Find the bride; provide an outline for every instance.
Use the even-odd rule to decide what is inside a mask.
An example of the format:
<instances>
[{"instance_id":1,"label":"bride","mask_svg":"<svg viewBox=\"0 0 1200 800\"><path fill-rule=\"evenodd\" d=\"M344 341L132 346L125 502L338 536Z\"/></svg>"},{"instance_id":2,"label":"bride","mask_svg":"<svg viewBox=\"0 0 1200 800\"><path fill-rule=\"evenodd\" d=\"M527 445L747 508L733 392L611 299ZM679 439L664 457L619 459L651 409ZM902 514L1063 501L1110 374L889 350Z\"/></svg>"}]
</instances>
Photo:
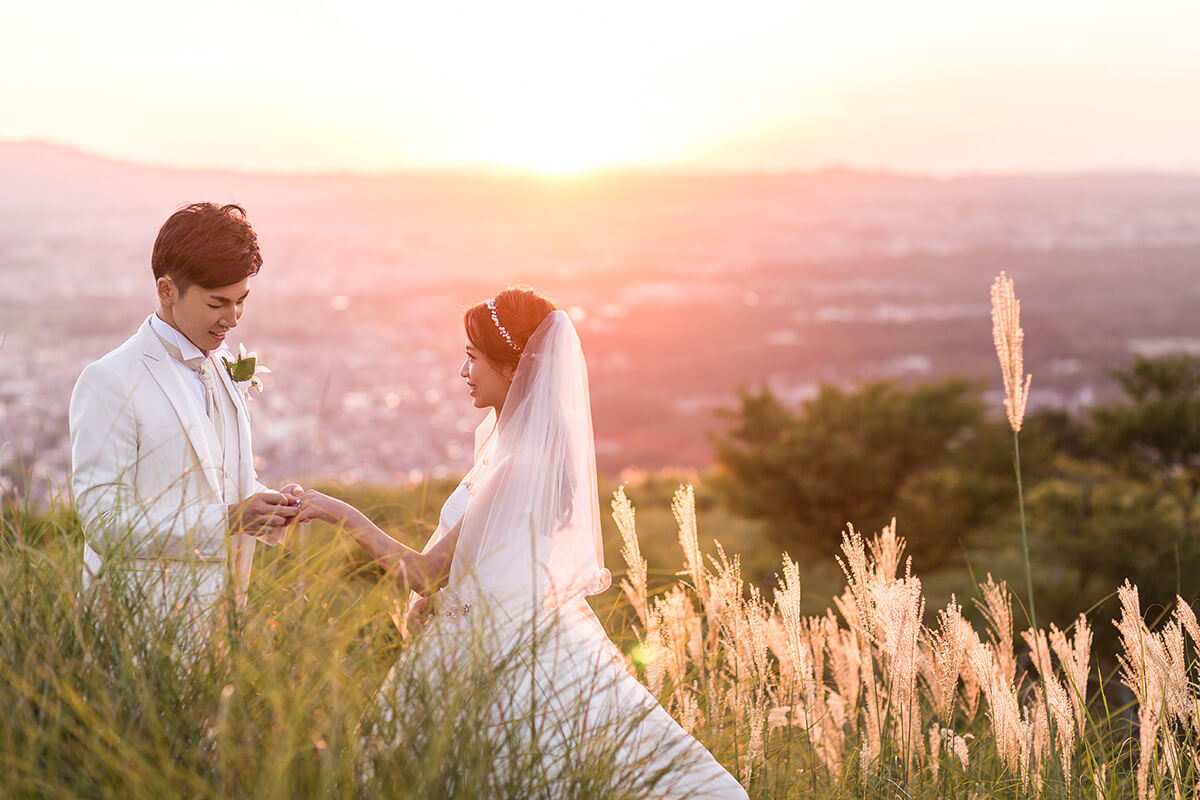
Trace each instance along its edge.
<instances>
[{"instance_id":1,"label":"bride","mask_svg":"<svg viewBox=\"0 0 1200 800\"><path fill-rule=\"evenodd\" d=\"M744 789L699 742L685 732L626 669L624 661L585 599L610 587L610 576L603 564L593 433L586 366L579 339L568 315L531 290L510 288L465 312L466 357L460 372L478 409L491 409L477 431L474 463L443 506L437 530L421 554L395 541L349 504L312 490L302 494L300 520L317 519L339 525L399 581L423 597L416 605L432 617L421 637L444 641L443 653L452 658L459 630L486 620L495 647L522 642L521 630L549 631L554 647L538 647L536 675L526 687L547 706L576 708L588 719L626 720L635 730L625 732L620 756L643 772L657 797L746 798ZM542 746L572 752L570 737L578 736L578 726L552 719L537 737Z\"/></svg>"}]
</instances>

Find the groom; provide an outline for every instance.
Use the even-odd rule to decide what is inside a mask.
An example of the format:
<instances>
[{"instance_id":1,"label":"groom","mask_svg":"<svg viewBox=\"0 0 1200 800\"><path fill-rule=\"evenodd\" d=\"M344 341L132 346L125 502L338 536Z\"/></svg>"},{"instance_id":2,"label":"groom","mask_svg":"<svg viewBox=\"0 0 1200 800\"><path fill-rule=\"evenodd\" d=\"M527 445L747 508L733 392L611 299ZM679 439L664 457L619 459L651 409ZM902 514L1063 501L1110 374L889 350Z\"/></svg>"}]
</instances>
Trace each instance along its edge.
<instances>
[{"instance_id":1,"label":"groom","mask_svg":"<svg viewBox=\"0 0 1200 800\"><path fill-rule=\"evenodd\" d=\"M256 539L271 545L278 544L298 510L299 486L291 484L276 493L258 482L253 463L249 421L243 397L222 360L227 333L239 323L251 282L262 264L256 235L240 206L195 203L172 214L160 229L151 258L158 308L125 343L84 369L71 396L69 419L72 454L72 487L85 535L84 586L120 571L141 582L153 610L160 614L175 606L198 619L222 597L231 579L239 609L245 601Z\"/></svg>"}]
</instances>

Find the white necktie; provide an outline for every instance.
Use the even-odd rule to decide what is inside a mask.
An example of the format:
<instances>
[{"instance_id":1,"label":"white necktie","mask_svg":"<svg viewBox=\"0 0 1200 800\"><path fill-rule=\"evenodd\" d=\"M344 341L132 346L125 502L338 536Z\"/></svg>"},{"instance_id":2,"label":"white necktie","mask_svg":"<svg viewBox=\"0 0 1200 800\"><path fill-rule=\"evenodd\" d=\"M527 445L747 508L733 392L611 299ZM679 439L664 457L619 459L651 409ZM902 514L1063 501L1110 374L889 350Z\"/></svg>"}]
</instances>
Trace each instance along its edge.
<instances>
[{"instance_id":1,"label":"white necktie","mask_svg":"<svg viewBox=\"0 0 1200 800\"><path fill-rule=\"evenodd\" d=\"M212 423L219 442L224 443L224 422L220 403L217 396L216 382L220 380L215 371L218 367L214 360L214 355L200 356L185 360L178 346L159 335L159 339L168 353L177 361L197 373L204 388L206 413Z\"/></svg>"},{"instance_id":2,"label":"white necktie","mask_svg":"<svg viewBox=\"0 0 1200 800\"><path fill-rule=\"evenodd\" d=\"M205 391L206 407L206 412L213 425L218 441L224 443L225 435L224 417L222 411L222 407L217 394L218 390L216 384L220 380L215 371L217 367L211 355L200 360L197 369L199 375Z\"/></svg>"}]
</instances>

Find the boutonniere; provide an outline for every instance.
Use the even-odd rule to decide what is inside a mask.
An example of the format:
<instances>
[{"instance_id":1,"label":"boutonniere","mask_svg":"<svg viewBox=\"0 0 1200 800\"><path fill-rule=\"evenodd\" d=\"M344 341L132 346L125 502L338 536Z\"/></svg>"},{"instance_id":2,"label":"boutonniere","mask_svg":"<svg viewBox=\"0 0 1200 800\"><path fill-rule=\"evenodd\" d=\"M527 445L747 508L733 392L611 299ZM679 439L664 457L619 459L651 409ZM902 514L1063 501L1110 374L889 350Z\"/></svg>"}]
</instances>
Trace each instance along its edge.
<instances>
[{"instance_id":1,"label":"boutonniere","mask_svg":"<svg viewBox=\"0 0 1200 800\"><path fill-rule=\"evenodd\" d=\"M259 392L263 392L263 385L259 375L268 374L272 371L264 365L259 363L255 352L247 352L243 344L239 343L239 358L235 361L231 361L223 355L222 360L232 381L240 387L245 394L248 385Z\"/></svg>"}]
</instances>

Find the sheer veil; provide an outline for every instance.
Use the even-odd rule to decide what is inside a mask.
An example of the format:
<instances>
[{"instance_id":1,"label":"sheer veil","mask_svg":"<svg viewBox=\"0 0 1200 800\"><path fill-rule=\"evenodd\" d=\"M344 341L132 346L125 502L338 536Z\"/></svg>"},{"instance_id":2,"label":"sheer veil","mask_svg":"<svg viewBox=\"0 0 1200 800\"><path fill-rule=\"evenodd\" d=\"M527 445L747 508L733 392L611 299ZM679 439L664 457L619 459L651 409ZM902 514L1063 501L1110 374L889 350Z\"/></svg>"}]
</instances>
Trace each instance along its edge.
<instances>
[{"instance_id":1,"label":"sheer veil","mask_svg":"<svg viewBox=\"0 0 1200 800\"><path fill-rule=\"evenodd\" d=\"M510 616L538 613L607 589L612 579L603 562L593 431L586 366L578 335L568 315L559 309L548 315L526 344L494 432L480 448L471 474L471 499L464 517L447 588L459 596L472 594Z\"/></svg>"}]
</instances>

